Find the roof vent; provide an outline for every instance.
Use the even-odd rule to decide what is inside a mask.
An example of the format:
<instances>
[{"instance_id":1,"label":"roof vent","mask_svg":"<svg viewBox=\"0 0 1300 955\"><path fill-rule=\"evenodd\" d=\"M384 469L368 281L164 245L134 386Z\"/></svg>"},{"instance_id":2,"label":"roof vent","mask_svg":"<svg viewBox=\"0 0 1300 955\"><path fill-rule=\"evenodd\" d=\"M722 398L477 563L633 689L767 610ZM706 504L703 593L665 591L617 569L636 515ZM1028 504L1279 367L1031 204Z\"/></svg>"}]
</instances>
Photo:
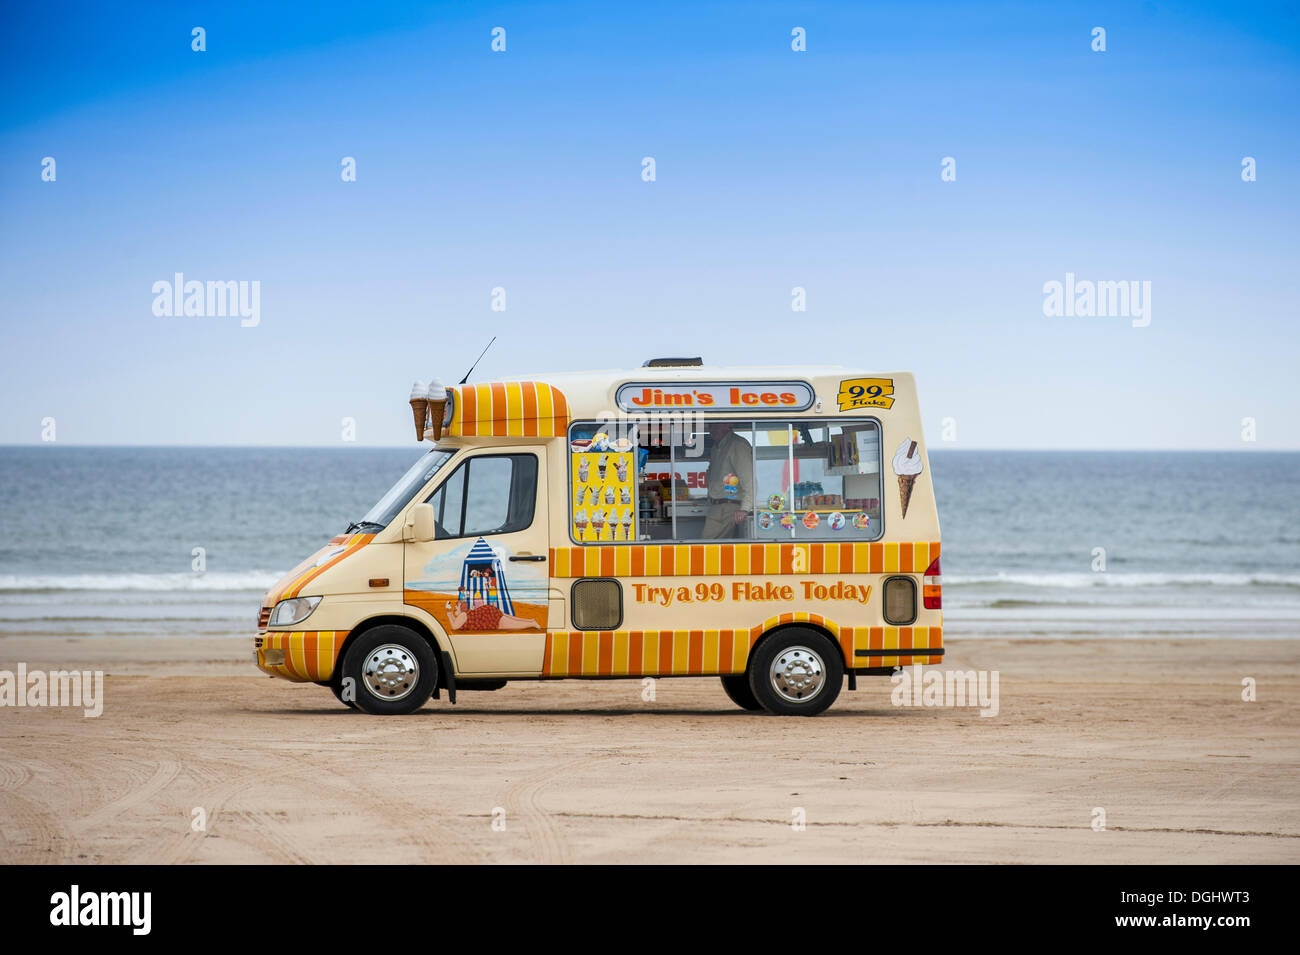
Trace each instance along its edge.
<instances>
[{"instance_id":1,"label":"roof vent","mask_svg":"<svg viewBox=\"0 0 1300 955\"><path fill-rule=\"evenodd\" d=\"M656 368L663 367L701 367L703 362L701 357L665 357L648 359L644 362L642 367Z\"/></svg>"}]
</instances>

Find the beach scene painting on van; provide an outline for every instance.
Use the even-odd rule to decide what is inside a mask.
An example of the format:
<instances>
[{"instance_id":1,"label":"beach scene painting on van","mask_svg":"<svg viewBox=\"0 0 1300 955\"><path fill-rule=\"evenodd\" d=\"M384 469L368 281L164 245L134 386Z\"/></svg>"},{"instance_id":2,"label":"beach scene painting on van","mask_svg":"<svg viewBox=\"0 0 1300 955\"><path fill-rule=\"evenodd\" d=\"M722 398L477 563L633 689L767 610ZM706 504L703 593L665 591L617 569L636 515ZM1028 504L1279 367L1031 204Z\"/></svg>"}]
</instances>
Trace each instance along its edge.
<instances>
[{"instance_id":1,"label":"beach scene painting on van","mask_svg":"<svg viewBox=\"0 0 1300 955\"><path fill-rule=\"evenodd\" d=\"M469 540L432 559L417 571L419 576L404 583L404 602L422 609L434 616L447 631L494 633L525 630L545 630L547 620L547 579L538 565L520 564L508 565L509 551L505 546L490 543L482 536Z\"/></svg>"}]
</instances>

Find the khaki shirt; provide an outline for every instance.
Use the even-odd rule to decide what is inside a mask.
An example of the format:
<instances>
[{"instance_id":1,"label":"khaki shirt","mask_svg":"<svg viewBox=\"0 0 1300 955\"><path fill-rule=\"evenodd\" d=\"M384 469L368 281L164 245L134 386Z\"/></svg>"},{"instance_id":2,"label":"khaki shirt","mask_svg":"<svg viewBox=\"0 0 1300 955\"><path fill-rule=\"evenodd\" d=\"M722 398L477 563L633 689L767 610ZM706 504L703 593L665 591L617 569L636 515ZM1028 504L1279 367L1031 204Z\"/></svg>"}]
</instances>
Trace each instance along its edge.
<instances>
[{"instance_id":1,"label":"khaki shirt","mask_svg":"<svg viewBox=\"0 0 1300 955\"><path fill-rule=\"evenodd\" d=\"M711 503L725 502L736 503L744 511L752 512L754 500L753 473L753 451L749 442L733 431L729 433L714 446L710 463L706 473L708 495ZM724 479L732 473L739 478L739 488L736 497L727 497L724 492Z\"/></svg>"}]
</instances>

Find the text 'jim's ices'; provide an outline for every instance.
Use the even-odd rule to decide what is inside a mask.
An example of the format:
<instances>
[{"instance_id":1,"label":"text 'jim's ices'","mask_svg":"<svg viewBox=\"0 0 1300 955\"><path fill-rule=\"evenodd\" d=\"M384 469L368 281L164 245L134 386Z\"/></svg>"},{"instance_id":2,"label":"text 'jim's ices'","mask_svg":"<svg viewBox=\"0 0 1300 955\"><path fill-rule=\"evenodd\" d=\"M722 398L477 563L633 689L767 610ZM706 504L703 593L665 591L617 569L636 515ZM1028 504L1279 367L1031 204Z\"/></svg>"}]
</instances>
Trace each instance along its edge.
<instances>
[{"instance_id":1,"label":"text 'jim's ices'","mask_svg":"<svg viewBox=\"0 0 1300 955\"><path fill-rule=\"evenodd\" d=\"M980 707L980 717L995 717L999 711L999 671L924 670L920 664L901 669L891 675L891 682L894 686L890 701L897 707Z\"/></svg>"},{"instance_id":2,"label":"text 'jim's ices'","mask_svg":"<svg viewBox=\"0 0 1300 955\"><path fill-rule=\"evenodd\" d=\"M156 317L212 317L239 316L241 327L254 327L260 324L260 280L246 281L211 281L185 280L183 273L175 273L173 281L160 280L152 284L153 299L152 312Z\"/></svg>"},{"instance_id":3,"label":"text 'jim's ices'","mask_svg":"<svg viewBox=\"0 0 1300 955\"><path fill-rule=\"evenodd\" d=\"M51 897L50 924L56 926L131 926L133 935L149 935L151 928L151 892L82 892L77 884L73 884L68 892L56 892Z\"/></svg>"},{"instance_id":4,"label":"text 'jim's ices'","mask_svg":"<svg viewBox=\"0 0 1300 955\"><path fill-rule=\"evenodd\" d=\"M82 707L84 717L97 718L103 713L103 693L104 671L56 671L28 670L26 663L20 663L16 671L0 670L0 707Z\"/></svg>"}]
</instances>

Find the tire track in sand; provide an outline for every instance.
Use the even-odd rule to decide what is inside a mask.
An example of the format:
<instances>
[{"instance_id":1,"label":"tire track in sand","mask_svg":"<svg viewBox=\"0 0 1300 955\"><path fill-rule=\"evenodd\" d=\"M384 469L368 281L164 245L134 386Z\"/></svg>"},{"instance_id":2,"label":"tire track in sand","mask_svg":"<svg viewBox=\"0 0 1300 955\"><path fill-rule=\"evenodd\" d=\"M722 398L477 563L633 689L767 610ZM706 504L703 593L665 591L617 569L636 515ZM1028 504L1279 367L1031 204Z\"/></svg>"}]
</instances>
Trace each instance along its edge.
<instances>
[{"instance_id":1,"label":"tire track in sand","mask_svg":"<svg viewBox=\"0 0 1300 955\"><path fill-rule=\"evenodd\" d=\"M340 774L338 766L329 769L313 767L319 781L339 791L347 791L350 797L349 803L382 808L388 825L396 824L419 849L422 864L449 864L480 863L486 860L483 851L466 840L452 827L429 814L428 807L423 807L388 790L379 790L350 775ZM295 757L312 766L310 756L301 754Z\"/></svg>"},{"instance_id":2,"label":"tire track in sand","mask_svg":"<svg viewBox=\"0 0 1300 955\"><path fill-rule=\"evenodd\" d=\"M507 812L507 818L517 815L523 822L530 841L534 863L541 864L570 864L572 860L570 848L555 820L556 816L542 807L538 798L541 791L556 778L605 758L605 756L581 758L557 765L526 776L506 790L502 803Z\"/></svg>"},{"instance_id":3,"label":"tire track in sand","mask_svg":"<svg viewBox=\"0 0 1300 955\"><path fill-rule=\"evenodd\" d=\"M76 844L59 822L57 816L43 808L35 802L19 795L17 791L33 779L33 775L26 766L5 762L0 764L0 862L5 864L24 863L46 863L73 860L76 856Z\"/></svg>"},{"instance_id":4,"label":"tire track in sand","mask_svg":"<svg viewBox=\"0 0 1300 955\"><path fill-rule=\"evenodd\" d=\"M153 775L143 783L129 788L127 792L84 817L71 821L70 828L75 832L80 834L103 826L124 813L151 799L158 794L178 776L181 770L181 763L171 760L156 761Z\"/></svg>"},{"instance_id":5,"label":"tire track in sand","mask_svg":"<svg viewBox=\"0 0 1300 955\"><path fill-rule=\"evenodd\" d=\"M255 788L301 772L301 767L293 765L269 769L262 767L251 769L227 778L210 790L195 795L191 801L205 810L207 831L212 831L223 816L232 820L243 819L250 824L241 829L223 832L222 837L262 850L276 863L312 863L318 861L276 831L278 823L268 811L258 810L228 809L228 804ZM139 847L127 861L131 864L177 864L191 862L205 834L191 831L188 819L177 824L177 833L156 844Z\"/></svg>"}]
</instances>

